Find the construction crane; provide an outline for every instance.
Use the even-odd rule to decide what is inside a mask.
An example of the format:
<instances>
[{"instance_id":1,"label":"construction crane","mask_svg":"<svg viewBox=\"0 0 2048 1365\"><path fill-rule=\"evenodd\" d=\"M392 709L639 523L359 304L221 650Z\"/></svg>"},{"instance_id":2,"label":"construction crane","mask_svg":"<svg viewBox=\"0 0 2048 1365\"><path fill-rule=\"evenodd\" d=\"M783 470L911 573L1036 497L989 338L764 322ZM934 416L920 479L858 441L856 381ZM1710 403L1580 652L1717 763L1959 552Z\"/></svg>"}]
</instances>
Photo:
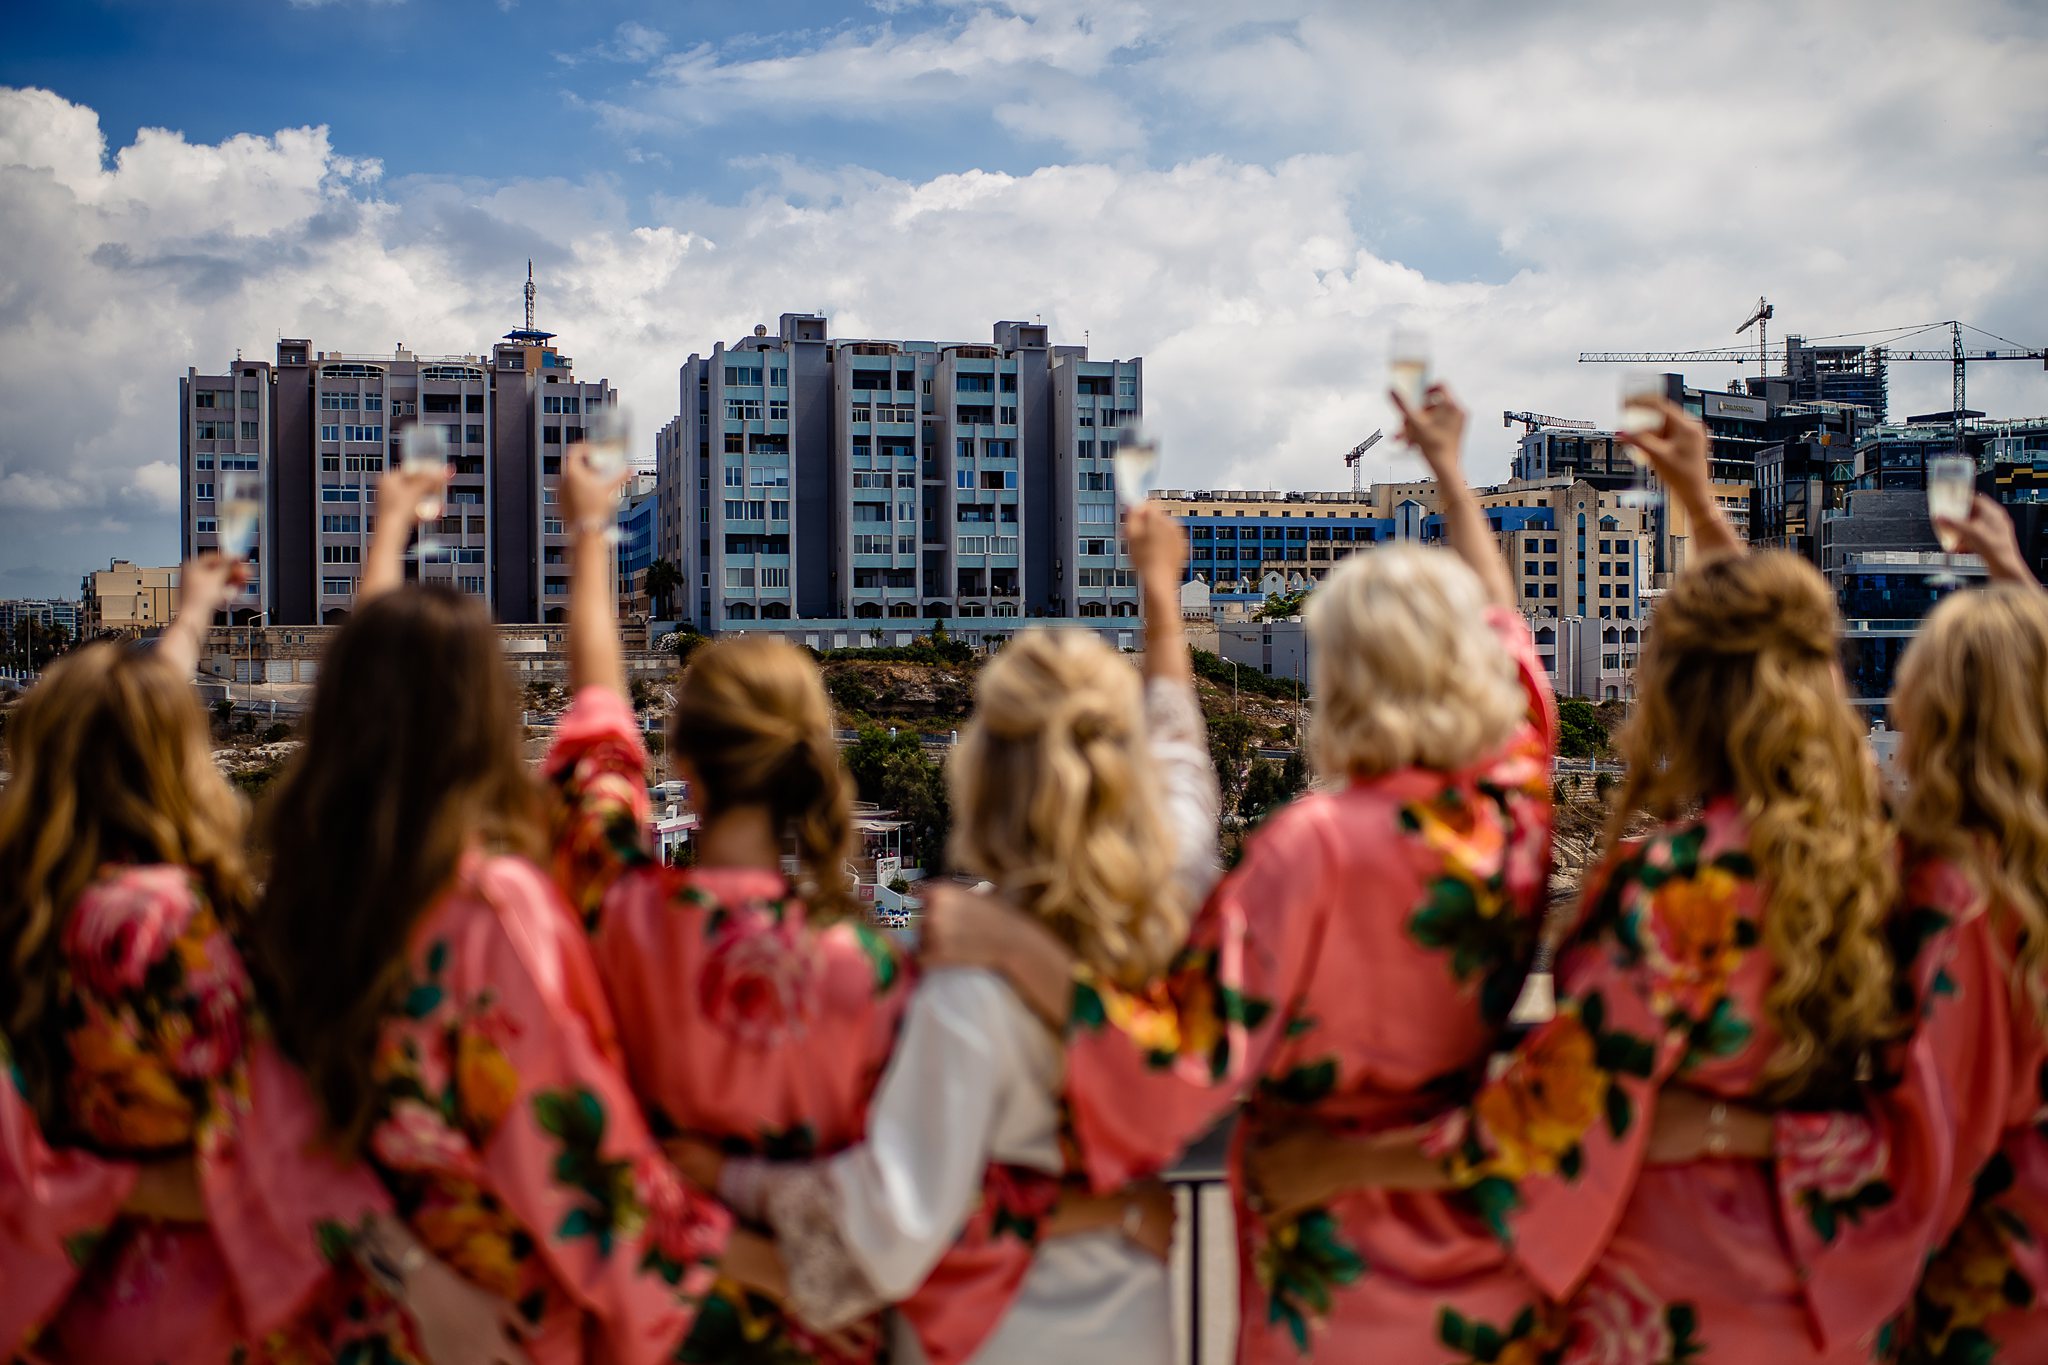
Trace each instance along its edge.
<instances>
[{"instance_id":1,"label":"construction crane","mask_svg":"<svg viewBox=\"0 0 2048 1365\"><path fill-rule=\"evenodd\" d=\"M1887 329L1892 341L1868 347L1881 361L1940 362L1952 365L1952 420L1960 448L1966 405L1966 364L1984 361L2038 360L2048 370L2048 348L2022 346L1959 321L1952 320L1909 328ZM1588 351L1579 353L1580 363L1747 362L1753 354L1747 348L1711 348L1686 351ZM1944 349L1899 348L1894 343L1940 327L1949 330L1950 346ZM1965 328L2007 343L2004 348L1969 349L1964 346L1962 334ZM1855 336L1876 336L1878 331L1808 339L1815 341L1841 340ZM1786 373L1791 373L1790 339L1786 343ZM1760 311L1769 314L1760 299Z\"/></svg>"},{"instance_id":2,"label":"construction crane","mask_svg":"<svg viewBox=\"0 0 2048 1365\"><path fill-rule=\"evenodd\" d=\"M1363 495L1364 455L1383 439L1383 429L1376 429L1371 435L1351 449L1344 457L1344 461L1352 474L1352 491L1354 495Z\"/></svg>"},{"instance_id":3,"label":"construction crane","mask_svg":"<svg viewBox=\"0 0 2048 1365\"><path fill-rule=\"evenodd\" d=\"M1757 326L1759 339L1758 349L1759 379L1765 376L1768 360L1768 323L1774 315L1774 309L1761 295L1753 312L1735 331L1738 336L1753 326Z\"/></svg>"},{"instance_id":4,"label":"construction crane","mask_svg":"<svg viewBox=\"0 0 2048 1365\"><path fill-rule=\"evenodd\" d=\"M1526 433L1540 427L1549 427L1584 430L1597 429L1594 422L1577 419L1569 419L1523 411L1503 411L1503 427L1510 427L1517 423L1522 424Z\"/></svg>"}]
</instances>

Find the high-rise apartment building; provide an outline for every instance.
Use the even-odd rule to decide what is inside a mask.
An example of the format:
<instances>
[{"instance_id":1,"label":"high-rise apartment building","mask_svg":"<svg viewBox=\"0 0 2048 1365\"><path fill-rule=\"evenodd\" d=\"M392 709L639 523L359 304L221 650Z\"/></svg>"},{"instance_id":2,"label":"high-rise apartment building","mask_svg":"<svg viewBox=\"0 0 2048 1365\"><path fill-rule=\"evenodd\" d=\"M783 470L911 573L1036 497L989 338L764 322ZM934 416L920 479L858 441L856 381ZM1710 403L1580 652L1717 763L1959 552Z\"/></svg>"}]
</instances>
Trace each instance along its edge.
<instances>
[{"instance_id":1,"label":"high-rise apartment building","mask_svg":"<svg viewBox=\"0 0 2048 1365\"><path fill-rule=\"evenodd\" d=\"M562 451L580 438L589 413L617 399L606 381L577 381L571 359L549 344L552 334L535 330L528 324L483 354L423 355L401 346L386 355L316 351L308 338L279 340L275 363L240 360L220 375L191 371L180 381L182 549L185 556L218 546L221 504L229 475L250 475L262 481L262 515L252 562L256 577L233 613L237 622L263 618L274 625L336 622L352 608L374 519L377 476L401 455L404 433L416 423L441 425L454 474L440 520L426 529L433 546L409 563L408 572L484 599L503 624L560 621L567 604L567 541L555 498Z\"/></svg>"},{"instance_id":2,"label":"high-rise apartment building","mask_svg":"<svg viewBox=\"0 0 2048 1365\"><path fill-rule=\"evenodd\" d=\"M844 643L839 636L925 629L935 620L975 639L1005 632L1026 617L1083 620L1137 616L1137 589L1118 535L1113 463L1119 429L1143 411L1140 360L1090 360L1085 347L1053 346L1039 323L997 322L991 344L830 338L822 315L783 314L775 335L762 326L735 344L689 357L680 370L681 415L657 440L658 552L684 575L677 614L702 630L777 630L817 643Z\"/></svg>"}]
</instances>

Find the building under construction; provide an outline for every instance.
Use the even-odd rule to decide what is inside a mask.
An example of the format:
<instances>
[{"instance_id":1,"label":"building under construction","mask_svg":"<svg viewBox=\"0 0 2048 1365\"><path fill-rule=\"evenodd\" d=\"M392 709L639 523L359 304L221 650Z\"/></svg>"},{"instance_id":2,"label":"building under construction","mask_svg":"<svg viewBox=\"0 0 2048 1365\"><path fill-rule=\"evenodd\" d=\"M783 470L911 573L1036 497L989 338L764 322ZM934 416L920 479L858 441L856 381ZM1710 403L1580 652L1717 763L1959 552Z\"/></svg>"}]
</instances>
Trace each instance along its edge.
<instances>
[{"instance_id":1,"label":"building under construction","mask_svg":"<svg viewBox=\"0 0 2048 1365\"><path fill-rule=\"evenodd\" d=\"M1748 395L1766 400L1773 409L1796 403L1839 403L1865 408L1878 423L1887 420L1887 358L1884 348L1855 345L1809 346L1797 335L1785 337L1785 369L1784 374L1744 380Z\"/></svg>"}]
</instances>

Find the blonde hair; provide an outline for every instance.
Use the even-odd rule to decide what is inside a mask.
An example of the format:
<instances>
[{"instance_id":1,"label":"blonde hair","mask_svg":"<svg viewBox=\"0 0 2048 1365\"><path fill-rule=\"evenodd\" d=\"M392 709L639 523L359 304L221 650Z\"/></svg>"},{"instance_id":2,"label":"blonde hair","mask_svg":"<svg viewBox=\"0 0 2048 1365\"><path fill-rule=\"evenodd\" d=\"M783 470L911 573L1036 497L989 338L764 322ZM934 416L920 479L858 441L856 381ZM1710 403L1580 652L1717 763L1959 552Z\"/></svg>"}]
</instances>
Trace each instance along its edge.
<instances>
[{"instance_id":1,"label":"blonde hair","mask_svg":"<svg viewBox=\"0 0 2048 1365\"><path fill-rule=\"evenodd\" d=\"M1662 821L1689 817L1705 799L1726 794L1738 800L1749 827L1748 847L1768 896L1761 938L1776 971L1764 1002L1781 1042L1763 1076L1774 1098L1795 1098L1852 1081L1874 1046L1894 1031L1891 960L1883 932L1897 883L1894 841L1862 730L1843 693L1836 657L1840 627L1832 595L1818 571L1790 554L1774 551L1712 559L1681 574L1653 616L1638 675L1639 702L1619 741L1628 773L1612 811L1609 840L1638 809Z\"/></svg>"},{"instance_id":2,"label":"blonde hair","mask_svg":"<svg viewBox=\"0 0 2048 1365\"><path fill-rule=\"evenodd\" d=\"M2038 1024L2048 1028L2048 593L2003 583L1950 597L1929 614L1902 667L1896 698L1909 790L1902 809L1902 826L1918 849L1960 862L1989 891L1994 909L2016 920L2020 946L2013 968L2015 996L2028 1000Z\"/></svg>"},{"instance_id":3,"label":"blonde hair","mask_svg":"<svg viewBox=\"0 0 2048 1365\"><path fill-rule=\"evenodd\" d=\"M796 647L772 636L740 636L715 641L694 651L677 695L671 734L672 750L691 765L699 781L694 797L706 819L740 805L766 806L777 825L792 830L806 878L801 890L814 917L841 918L859 911L845 872L852 841L852 784L840 760L830 706L816 662Z\"/></svg>"},{"instance_id":4,"label":"blonde hair","mask_svg":"<svg viewBox=\"0 0 2048 1365\"><path fill-rule=\"evenodd\" d=\"M948 855L957 866L979 875L1047 924L1089 965L1121 985L1138 986L1159 972L1182 939L1188 908L1178 903L1169 878L1172 855L1158 806L1145 737L1140 683L1135 670L1092 632L1035 628L1019 633L984 670L977 681L975 710L947 770L954 816Z\"/></svg>"},{"instance_id":5,"label":"blonde hair","mask_svg":"<svg viewBox=\"0 0 2048 1365\"><path fill-rule=\"evenodd\" d=\"M1513 661L1486 624L1487 596L1477 576L1449 551L1396 546L1353 555L1341 562L1310 598L1306 620L1313 650L1311 680L1315 704L1310 733L1311 754L1319 777L1328 782L1416 767L1448 772L1467 767L1505 744L1528 713Z\"/></svg>"},{"instance_id":6,"label":"blonde hair","mask_svg":"<svg viewBox=\"0 0 2048 1365\"><path fill-rule=\"evenodd\" d=\"M68 1129L61 1103L68 1057L58 1017L62 928L74 902L108 864L170 864L190 869L225 924L240 926L251 902L251 888L241 851L246 818L243 804L210 760L207 723L191 685L155 654L117 643L88 645L56 661L17 709L9 726L14 776L0 793L0 941L7 954L0 980L0 1019L10 1037L29 1099L56 1142Z\"/></svg>"}]
</instances>

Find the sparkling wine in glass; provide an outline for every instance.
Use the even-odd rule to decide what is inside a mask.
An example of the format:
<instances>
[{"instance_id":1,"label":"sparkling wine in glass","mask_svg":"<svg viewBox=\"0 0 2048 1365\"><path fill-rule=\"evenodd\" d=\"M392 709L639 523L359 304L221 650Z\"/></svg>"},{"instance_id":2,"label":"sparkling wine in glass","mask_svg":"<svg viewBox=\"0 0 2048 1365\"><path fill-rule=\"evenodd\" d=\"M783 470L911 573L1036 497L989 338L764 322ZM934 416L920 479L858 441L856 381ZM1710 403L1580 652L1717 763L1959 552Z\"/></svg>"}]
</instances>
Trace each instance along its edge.
<instances>
[{"instance_id":1,"label":"sparkling wine in glass","mask_svg":"<svg viewBox=\"0 0 2048 1365\"><path fill-rule=\"evenodd\" d=\"M448 445L446 427L421 421L411 426L404 434L400 467L406 473L438 473L446 470ZM432 524L442 516L443 498L438 490L432 494L421 498L414 510L421 527L416 552L422 567L440 547L432 534Z\"/></svg>"},{"instance_id":2,"label":"sparkling wine in glass","mask_svg":"<svg viewBox=\"0 0 2048 1365\"><path fill-rule=\"evenodd\" d=\"M1121 428L1112 464L1114 490L1119 506L1127 511L1144 501L1153 489L1160 458L1159 443L1149 432L1134 423Z\"/></svg>"},{"instance_id":3,"label":"sparkling wine in glass","mask_svg":"<svg viewBox=\"0 0 2048 1365\"><path fill-rule=\"evenodd\" d=\"M1404 326L1395 328L1390 339L1388 365L1389 385L1413 409L1420 409L1429 385L1430 349L1428 336L1417 327Z\"/></svg>"},{"instance_id":4,"label":"sparkling wine in glass","mask_svg":"<svg viewBox=\"0 0 2048 1365\"><path fill-rule=\"evenodd\" d=\"M587 408L583 444L586 458L594 471L607 477L615 477L625 472L628 464L631 435L631 419L627 409L616 403L607 403L601 400L591 400L597 405Z\"/></svg>"},{"instance_id":5,"label":"sparkling wine in glass","mask_svg":"<svg viewBox=\"0 0 2048 1365\"><path fill-rule=\"evenodd\" d=\"M1656 404L1667 397L1666 377L1662 372L1646 370L1624 371L1620 386L1620 409L1618 430L1627 434L1658 430L1665 417ZM1617 495L1617 500L1627 507L1648 507L1656 505L1659 496L1650 484L1647 462L1636 447L1629 445L1624 447L1637 468L1634 484Z\"/></svg>"},{"instance_id":6,"label":"sparkling wine in glass","mask_svg":"<svg viewBox=\"0 0 2048 1365\"><path fill-rule=\"evenodd\" d=\"M262 483L260 475L252 472L234 472L223 476L218 521L218 535L221 552L228 560L247 560L254 546L259 528L262 503Z\"/></svg>"},{"instance_id":7,"label":"sparkling wine in glass","mask_svg":"<svg viewBox=\"0 0 2048 1365\"><path fill-rule=\"evenodd\" d=\"M1975 490L1976 463L1966 455L1949 454L1930 458L1926 463L1926 492L1929 515L1946 560L1942 571L1929 579L1930 584L1947 587L1958 586L1962 580L1955 571L1953 559L1959 544L1958 533L1943 522L1965 522L1969 517Z\"/></svg>"}]
</instances>

